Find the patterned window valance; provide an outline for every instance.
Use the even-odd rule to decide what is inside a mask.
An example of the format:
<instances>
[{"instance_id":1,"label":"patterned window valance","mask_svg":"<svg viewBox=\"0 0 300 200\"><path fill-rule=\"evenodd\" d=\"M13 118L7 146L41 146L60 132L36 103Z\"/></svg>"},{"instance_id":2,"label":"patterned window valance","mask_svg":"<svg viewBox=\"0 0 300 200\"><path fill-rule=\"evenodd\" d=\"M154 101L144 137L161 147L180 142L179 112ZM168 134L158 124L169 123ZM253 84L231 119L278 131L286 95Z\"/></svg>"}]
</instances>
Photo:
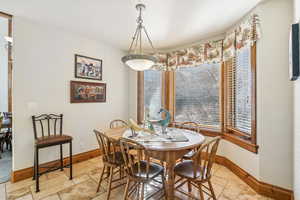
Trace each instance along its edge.
<instances>
[{"instance_id":1,"label":"patterned window valance","mask_svg":"<svg viewBox=\"0 0 300 200\"><path fill-rule=\"evenodd\" d=\"M231 32L228 32L223 40L216 41L212 41L197 45L187 48L170 52L164 53L159 53L155 54L158 60L157 64L152 68L159 70L174 70L180 67L186 67L197 66L201 64L208 63L218 63L233 57L235 56L235 51L241 48L246 45L251 45L260 38L259 21L258 15L254 14L249 16Z\"/></svg>"},{"instance_id":2,"label":"patterned window valance","mask_svg":"<svg viewBox=\"0 0 300 200\"><path fill-rule=\"evenodd\" d=\"M245 46L251 45L252 46L260 37L260 32L259 19L258 15L254 14L249 16L240 24L232 31L227 33L223 43L223 60L225 61L235 56L235 51L240 49Z\"/></svg>"}]
</instances>

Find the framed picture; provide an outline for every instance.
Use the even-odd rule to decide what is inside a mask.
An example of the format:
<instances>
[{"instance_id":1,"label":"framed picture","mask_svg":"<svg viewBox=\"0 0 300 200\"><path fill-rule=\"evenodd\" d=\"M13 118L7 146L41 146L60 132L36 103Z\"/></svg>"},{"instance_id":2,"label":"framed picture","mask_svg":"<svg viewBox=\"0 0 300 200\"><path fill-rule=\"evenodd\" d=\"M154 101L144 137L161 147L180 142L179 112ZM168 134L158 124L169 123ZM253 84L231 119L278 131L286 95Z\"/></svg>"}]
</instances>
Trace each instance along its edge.
<instances>
[{"instance_id":1,"label":"framed picture","mask_svg":"<svg viewBox=\"0 0 300 200\"><path fill-rule=\"evenodd\" d=\"M70 84L70 102L73 103L87 103L102 102L106 102L106 84L104 83L84 82L78 81L71 81Z\"/></svg>"},{"instance_id":2,"label":"framed picture","mask_svg":"<svg viewBox=\"0 0 300 200\"><path fill-rule=\"evenodd\" d=\"M76 54L75 55L75 78L89 79L96 80L102 80L102 60L100 59L93 58Z\"/></svg>"}]
</instances>

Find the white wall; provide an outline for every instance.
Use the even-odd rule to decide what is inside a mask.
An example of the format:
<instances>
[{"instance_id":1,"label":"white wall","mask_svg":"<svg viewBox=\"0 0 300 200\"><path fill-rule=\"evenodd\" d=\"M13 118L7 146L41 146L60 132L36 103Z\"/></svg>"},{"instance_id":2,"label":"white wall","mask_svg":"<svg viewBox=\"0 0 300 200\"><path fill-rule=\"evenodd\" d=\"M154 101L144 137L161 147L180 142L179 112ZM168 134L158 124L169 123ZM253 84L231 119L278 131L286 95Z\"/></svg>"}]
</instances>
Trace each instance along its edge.
<instances>
[{"instance_id":1,"label":"white wall","mask_svg":"<svg viewBox=\"0 0 300 200\"><path fill-rule=\"evenodd\" d=\"M292 0L269 0L259 6L256 10L261 19L262 37L258 43L257 70L257 92L258 114L257 118L258 122L258 139L260 147L259 154L259 163L260 179L265 182L269 183L289 189L292 189L293 171L293 128L293 101L292 82L289 81L289 72L288 74L289 64L288 52L289 46L289 31L292 20Z\"/></svg>"},{"instance_id":2,"label":"white wall","mask_svg":"<svg viewBox=\"0 0 300 200\"><path fill-rule=\"evenodd\" d=\"M262 37L257 45L257 133L259 149L259 153L255 154L241 148L227 141L222 142L219 150L219 154L224 156L231 160L252 175L261 181L279 186L288 189L293 189L293 106L293 93L292 84L289 80L288 69L288 52L289 28L292 21L292 0L268 0L258 6L253 12L259 14L261 21L262 33ZM130 72L130 90L131 97L130 116L136 116L136 105L133 104L136 102L136 73Z\"/></svg>"},{"instance_id":3,"label":"white wall","mask_svg":"<svg viewBox=\"0 0 300 200\"><path fill-rule=\"evenodd\" d=\"M8 36L8 19L6 18L1 17L0 20L0 87L0 112L7 112L8 110L8 52L6 48L6 45L7 43L4 37L7 36Z\"/></svg>"},{"instance_id":4,"label":"white wall","mask_svg":"<svg viewBox=\"0 0 300 200\"><path fill-rule=\"evenodd\" d=\"M13 130L14 134L13 143L13 170L29 167L33 165L33 132L32 128L31 115L45 113L64 113L64 132L73 136L73 150L74 154L91 150L97 148L96 139L92 129L99 127L107 127L110 121L117 118L124 119L128 119L128 69L124 67L120 60L122 52L100 42L87 39L55 28L33 23L15 15L14 20L14 66L13 95L13 113L14 119ZM103 82L107 83L107 99L106 103L86 103L70 104L69 94L70 80L80 80L74 78L74 54L80 54L92 57L103 59ZM40 154L41 162L58 159L58 148L44 149ZM65 153L69 152L66 145Z\"/></svg>"},{"instance_id":5,"label":"white wall","mask_svg":"<svg viewBox=\"0 0 300 200\"><path fill-rule=\"evenodd\" d=\"M294 190L295 200L299 200L300 198L300 170L299 172L300 166L300 80L298 80L294 82ZM300 22L300 0L294 0L294 22Z\"/></svg>"}]
</instances>

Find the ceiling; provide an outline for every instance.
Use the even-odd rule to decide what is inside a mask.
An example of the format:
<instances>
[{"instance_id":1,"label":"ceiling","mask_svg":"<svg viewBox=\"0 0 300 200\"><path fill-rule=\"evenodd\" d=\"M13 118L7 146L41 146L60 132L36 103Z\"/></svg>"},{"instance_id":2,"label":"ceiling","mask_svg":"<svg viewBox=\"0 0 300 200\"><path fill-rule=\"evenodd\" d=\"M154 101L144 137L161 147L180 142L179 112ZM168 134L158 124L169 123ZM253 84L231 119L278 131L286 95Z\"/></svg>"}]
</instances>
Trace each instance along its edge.
<instances>
[{"instance_id":1,"label":"ceiling","mask_svg":"<svg viewBox=\"0 0 300 200\"><path fill-rule=\"evenodd\" d=\"M145 3L147 7L144 13L144 23L156 48L160 49L169 48L173 48L196 42L201 39L220 34L230 27L248 12L258 4L262 0L145 0L141 1L135 0L1 0L0 10L16 16L24 17L31 20L60 28L83 35L92 39L100 40L123 50L127 50L136 27L136 21L137 13L135 9L135 4L139 2Z\"/></svg>"}]
</instances>

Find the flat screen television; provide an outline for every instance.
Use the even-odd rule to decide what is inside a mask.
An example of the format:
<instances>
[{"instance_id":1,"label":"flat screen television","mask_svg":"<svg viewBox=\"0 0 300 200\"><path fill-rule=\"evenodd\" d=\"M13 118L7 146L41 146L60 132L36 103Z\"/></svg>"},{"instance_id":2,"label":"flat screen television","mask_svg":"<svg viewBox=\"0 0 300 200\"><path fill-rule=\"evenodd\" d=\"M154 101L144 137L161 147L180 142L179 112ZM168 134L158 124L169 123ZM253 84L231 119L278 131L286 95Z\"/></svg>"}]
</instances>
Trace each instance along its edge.
<instances>
[{"instance_id":1,"label":"flat screen television","mask_svg":"<svg viewBox=\"0 0 300 200\"><path fill-rule=\"evenodd\" d=\"M299 49L300 43L300 39L299 35L300 35L299 23L295 23L297 24L292 24L291 33L290 31L290 36L289 57L290 55L289 62L290 80L294 81L297 80L300 74L300 53Z\"/></svg>"}]
</instances>

